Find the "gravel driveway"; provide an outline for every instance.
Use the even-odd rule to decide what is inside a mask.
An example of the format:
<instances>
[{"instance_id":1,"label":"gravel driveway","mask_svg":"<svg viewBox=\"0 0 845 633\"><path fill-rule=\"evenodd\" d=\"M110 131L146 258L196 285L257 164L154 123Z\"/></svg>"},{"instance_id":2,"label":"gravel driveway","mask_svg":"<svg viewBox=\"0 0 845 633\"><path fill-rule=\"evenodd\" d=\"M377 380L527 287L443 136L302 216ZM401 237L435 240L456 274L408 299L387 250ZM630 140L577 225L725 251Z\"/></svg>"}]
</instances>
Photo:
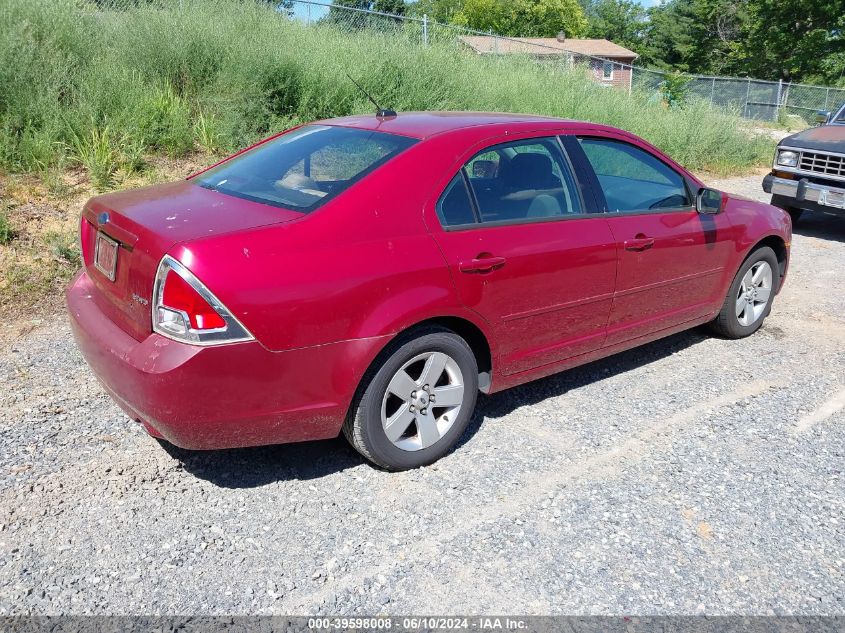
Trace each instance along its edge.
<instances>
[{"instance_id":1,"label":"gravel driveway","mask_svg":"<svg viewBox=\"0 0 845 633\"><path fill-rule=\"evenodd\" d=\"M429 469L391 475L368 466L342 440L204 454L165 449L122 415L100 389L75 349L64 316L51 317L2 345L0 370L0 614L362 613L679 614L845 614L845 283L845 221L810 218L796 229L790 278L764 328L750 339L726 342L699 329L482 400L460 448ZM760 197L759 177L715 183L727 189Z\"/></svg>"}]
</instances>

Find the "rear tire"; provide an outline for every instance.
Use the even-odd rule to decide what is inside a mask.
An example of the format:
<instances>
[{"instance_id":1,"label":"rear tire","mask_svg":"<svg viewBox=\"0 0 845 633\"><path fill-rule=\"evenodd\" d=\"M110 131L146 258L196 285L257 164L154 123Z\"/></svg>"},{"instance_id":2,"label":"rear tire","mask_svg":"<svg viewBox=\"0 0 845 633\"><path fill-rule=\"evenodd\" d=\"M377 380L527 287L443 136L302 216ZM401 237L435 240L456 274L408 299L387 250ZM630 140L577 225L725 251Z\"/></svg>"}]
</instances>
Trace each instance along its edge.
<instances>
[{"instance_id":1,"label":"rear tire","mask_svg":"<svg viewBox=\"0 0 845 633\"><path fill-rule=\"evenodd\" d=\"M344 435L356 450L373 463L385 469L396 471L411 469L433 463L451 450L466 428L474 410L478 389L478 366L473 352L464 340L447 329L429 328L410 333L399 339L384 352L365 377L343 428Z\"/></svg>"},{"instance_id":2,"label":"rear tire","mask_svg":"<svg viewBox=\"0 0 845 633\"><path fill-rule=\"evenodd\" d=\"M727 338L736 339L751 335L759 329L771 310L773 300L779 286L780 279L778 259L770 247L760 247L751 253L743 263L731 285L718 316L710 325L715 332Z\"/></svg>"}]
</instances>

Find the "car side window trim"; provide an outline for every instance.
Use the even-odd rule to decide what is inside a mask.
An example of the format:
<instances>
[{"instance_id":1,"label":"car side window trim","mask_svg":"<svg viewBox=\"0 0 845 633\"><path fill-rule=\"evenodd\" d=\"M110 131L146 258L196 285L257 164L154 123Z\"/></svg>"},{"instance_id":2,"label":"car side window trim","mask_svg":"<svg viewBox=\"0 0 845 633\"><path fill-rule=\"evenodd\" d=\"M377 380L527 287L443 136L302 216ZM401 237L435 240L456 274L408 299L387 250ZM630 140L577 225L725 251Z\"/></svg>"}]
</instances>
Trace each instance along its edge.
<instances>
[{"instance_id":1,"label":"car side window trim","mask_svg":"<svg viewBox=\"0 0 845 633\"><path fill-rule=\"evenodd\" d=\"M606 218L607 214L603 212L590 213L572 214L568 216L541 217L510 220L502 220L488 221L481 223L477 223L448 226L440 226L444 232L449 232L465 230L494 228L518 225L526 225L542 223L568 222L573 221L600 218Z\"/></svg>"},{"instance_id":2,"label":"car side window trim","mask_svg":"<svg viewBox=\"0 0 845 633\"><path fill-rule=\"evenodd\" d=\"M573 174L584 203L590 202L589 206L585 206L588 210L587 215L599 215L605 213L608 207L600 184L590 163L577 138L573 135L558 135L558 141L562 151L569 161L573 169Z\"/></svg>"},{"instance_id":3,"label":"car side window trim","mask_svg":"<svg viewBox=\"0 0 845 633\"><path fill-rule=\"evenodd\" d=\"M462 166L458 173L452 176L439 196L435 204L436 215L441 228L448 230L472 228L480 224L480 216L474 194L472 188L469 183L465 168ZM458 176L460 176L461 184L472 214L473 221L456 224L445 224L442 210L446 197L451 193L453 184Z\"/></svg>"},{"instance_id":4,"label":"car side window trim","mask_svg":"<svg viewBox=\"0 0 845 633\"><path fill-rule=\"evenodd\" d=\"M694 210L694 193L688 177L648 150L626 140L614 137L592 134L582 134L571 137L577 146L577 151L573 147L573 152L582 156L590 173L590 180L596 199L602 202L601 206L607 215L617 216L622 215L644 215L687 212ZM682 181L689 205L684 206L653 209L648 208L619 211L610 210L604 192L597 175L584 150L580 143L583 139L602 141L629 146L644 152L674 174Z\"/></svg>"},{"instance_id":5,"label":"car side window trim","mask_svg":"<svg viewBox=\"0 0 845 633\"><path fill-rule=\"evenodd\" d=\"M438 219L441 229L448 232L482 228L492 228L506 226L586 219L605 216L602 211L596 212L589 211L596 205L587 205L589 198L585 197L584 190L575 166L561 143L559 136L554 133L541 136L523 138L511 141L500 141L482 148L477 151L463 164L459 170L469 197L475 219L474 223L455 225L445 225L438 213ZM567 169L575 186L569 194L577 197L582 212L565 215L558 215L546 217L505 219L483 221L477 196L474 188L471 183L466 167L475 157L500 147L504 147L520 143L543 142L551 142L563 169ZM439 196L435 204L440 205L454 177L452 176Z\"/></svg>"},{"instance_id":6,"label":"car side window trim","mask_svg":"<svg viewBox=\"0 0 845 633\"><path fill-rule=\"evenodd\" d=\"M466 169L466 164L460 168L463 183L468 196L475 220L475 224L479 225L483 224L478 201L474 190L469 180L469 176ZM466 226L474 226L472 225L463 225Z\"/></svg>"}]
</instances>

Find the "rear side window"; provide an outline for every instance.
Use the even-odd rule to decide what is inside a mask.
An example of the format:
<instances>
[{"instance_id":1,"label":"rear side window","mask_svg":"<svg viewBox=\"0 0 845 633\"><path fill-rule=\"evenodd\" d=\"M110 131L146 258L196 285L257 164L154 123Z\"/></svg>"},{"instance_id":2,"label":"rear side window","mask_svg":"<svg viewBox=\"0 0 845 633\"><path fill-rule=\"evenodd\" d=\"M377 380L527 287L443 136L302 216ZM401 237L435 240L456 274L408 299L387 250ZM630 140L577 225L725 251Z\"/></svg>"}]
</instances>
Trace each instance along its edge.
<instances>
[{"instance_id":1,"label":"rear side window","mask_svg":"<svg viewBox=\"0 0 845 633\"><path fill-rule=\"evenodd\" d=\"M521 141L499 145L480 154L468 162L467 174L478 205L479 216L482 222L506 222L561 217L582 213L582 208L570 169L564 160L556 138L546 138Z\"/></svg>"},{"instance_id":2,"label":"rear side window","mask_svg":"<svg viewBox=\"0 0 845 633\"><path fill-rule=\"evenodd\" d=\"M305 212L312 211L343 191L388 160L415 143L414 139L386 133L333 126L312 125L301 128L262 144L198 176L194 182L206 188L245 199Z\"/></svg>"},{"instance_id":3,"label":"rear side window","mask_svg":"<svg viewBox=\"0 0 845 633\"><path fill-rule=\"evenodd\" d=\"M438 216L443 226L458 226L476 223L473 206L467 189L463 169L451 181L441 197L436 207Z\"/></svg>"},{"instance_id":4,"label":"rear side window","mask_svg":"<svg viewBox=\"0 0 845 633\"><path fill-rule=\"evenodd\" d=\"M437 205L438 215L443 226L454 226L475 223L516 223L544 219L562 218L584 213L583 206L569 165L560 149L557 139L552 137L519 141L493 146L482 151L469 160L443 193Z\"/></svg>"},{"instance_id":5,"label":"rear side window","mask_svg":"<svg viewBox=\"0 0 845 633\"><path fill-rule=\"evenodd\" d=\"M598 179L610 212L627 212L690 207L691 203L684 177L653 155L631 144L608 139L580 138L580 143Z\"/></svg>"}]
</instances>

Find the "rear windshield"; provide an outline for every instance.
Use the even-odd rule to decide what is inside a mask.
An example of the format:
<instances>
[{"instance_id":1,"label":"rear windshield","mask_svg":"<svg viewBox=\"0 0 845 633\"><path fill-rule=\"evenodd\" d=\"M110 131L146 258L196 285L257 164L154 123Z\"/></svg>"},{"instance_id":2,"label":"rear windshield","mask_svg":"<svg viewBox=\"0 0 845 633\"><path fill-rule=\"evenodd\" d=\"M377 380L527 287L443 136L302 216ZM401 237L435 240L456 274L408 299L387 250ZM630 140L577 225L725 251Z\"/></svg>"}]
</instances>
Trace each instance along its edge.
<instances>
[{"instance_id":1,"label":"rear windshield","mask_svg":"<svg viewBox=\"0 0 845 633\"><path fill-rule=\"evenodd\" d=\"M845 123L845 106L843 106L835 120L835 122L840 123Z\"/></svg>"},{"instance_id":2,"label":"rear windshield","mask_svg":"<svg viewBox=\"0 0 845 633\"><path fill-rule=\"evenodd\" d=\"M260 145L198 176L194 182L206 188L250 200L304 212L312 211L338 194L394 156L415 143L415 139L379 132L332 126L310 125L296 130Z\"/></svg>"}]
</instances>

